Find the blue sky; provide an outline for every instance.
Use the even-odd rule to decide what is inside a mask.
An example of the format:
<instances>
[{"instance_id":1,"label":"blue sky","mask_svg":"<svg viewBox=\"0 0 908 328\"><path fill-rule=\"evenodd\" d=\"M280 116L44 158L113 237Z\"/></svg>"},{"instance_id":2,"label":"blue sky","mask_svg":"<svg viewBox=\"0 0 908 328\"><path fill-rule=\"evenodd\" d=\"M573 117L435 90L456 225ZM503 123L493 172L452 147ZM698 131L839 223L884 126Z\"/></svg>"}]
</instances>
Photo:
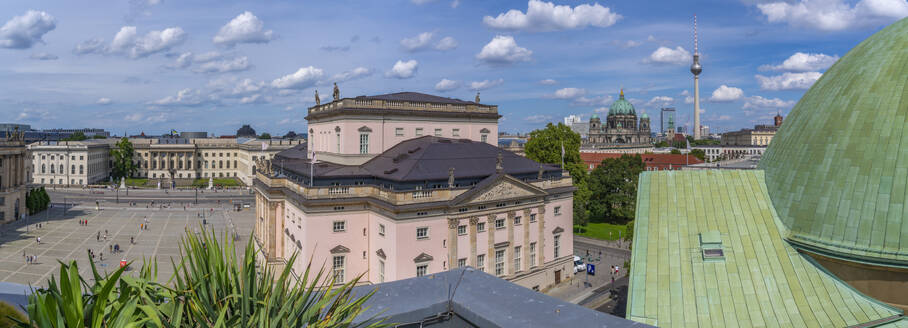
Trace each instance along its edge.
<instances>
[{"instance_id":1,"label":"blue sky","mask_svg":"<svg viewBox=\"0 0 908 328\"><path fill-rule=\"evenodd\" d=\"M197 1L157 0L102 1L3 1L0 14L0 121L26 123L38 128L99 127L117 133L164 133L171 129L231 134L242 124L250 124L259 132L305 131L306 108L314 104L313 93L317 88L324 99L330 98L331 82L338 82L343 97L413 91L471 100L479 90L483 103L499 104L501 130L526 132L569 115L603 113L622 87L640 112L656 116L661 105L677 107L680 122L692 123L692 77L688 70L693 49L692 16L697 13L700 30L702 123L719 132L768 122L778 110L785 115L804 92L835 60L871 34L908 14L907 0L633 1L489 1L449 0L345 1Z\"/></svg>"}]
</instances>

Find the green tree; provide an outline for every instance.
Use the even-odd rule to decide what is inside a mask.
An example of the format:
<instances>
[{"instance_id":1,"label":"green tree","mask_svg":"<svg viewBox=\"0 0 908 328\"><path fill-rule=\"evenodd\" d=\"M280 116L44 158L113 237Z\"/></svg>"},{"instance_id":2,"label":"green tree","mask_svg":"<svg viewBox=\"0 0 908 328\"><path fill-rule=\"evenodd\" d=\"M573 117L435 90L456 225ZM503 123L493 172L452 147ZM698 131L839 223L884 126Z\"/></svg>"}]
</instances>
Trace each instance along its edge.
<instances>
[{"instance_id":1,"label":"green tree","mask_svg":"<svg viewBox=\"0 0 908 328\"><path fill-rule=\"evenodd\" d=\"M702 161L705 161L706 159L706 155L704 150L702 149L693 149L690 151L690 155L694 156Z\"/></svg>"},{"instance_id":2,"label":"green tree","mask_svg":"<svg viewBox=\"0 0 908 328\"><path fill-rule=\"evenodd\" d=\"M266 133L262 133L259 137L259 139L271 139L272 137L269 133L265 132Z\"/></svg>"},{"instance_id":3,"label":"green tree","mask_svg":"<svg viewBox=\"0 0 908 328\"><path fill-rule=\"evenodd\" d=\"M654 147L659 148L664 148L669 147L669 143L668 142L663 140L664 141L660 141L654 144Z\"/></svg>"},{"instance_id":4,"label":"green tree","mask_svg":"<svg viewBox=\"0 0 908 328\"><path fill-rule=\"evenodd\" d=\"M103 135L101 135L97 134L93 136L92 139L107 139L107 137Z\"/></svg>"},{"instance_id":5,"label":"green tree","mask_svg":"<svg viewBox=\"0 0 908 328\"><path fill-rule=\"evenodd\" d=\"M672 154L681 154L681 151L677 149L673 149L669 152Z\"/></svg>"},{"instance_id":6,"label":"green tree","mask_svg":"<svg viewBox=\"0 0 908 328\"><path fill-rule=\"evenodd\" d=\"M562 123L554 124L548 123L545 128L532 131L529 135L529 139L525 145L525 151L528 158L538 162L551 164L562 165L562 144L564 151L563 159L564 169L568 171L572 177L572 181L576 189L573 200L574 224L584 225L588 222L589 214L587 206L590 195L588 184L588 174L579 152L581 141L581 136Z\"/></svg>"},{"instance_id":7,"label":"green tree","mask_svg":"<svg viewBox=\"0 0 908 328\"><path fill-rule=\"evenodd\" d=\"M127 178L132 176L137 169L137 167L133 160L135 153L132 143L125 136L116 144L116 148L111 150L110 154L113 160L112 176L117 180L124 177Z\"/></svg>"},{"instance_id":8,"label":"green tree","mask_svg":"<svg viewBox=\"0 0 908 328\"><path fill-rule=\"evenodd\" d=\"M69 136L60 140L64 141L82 141L87 139L83 132L79 131L76 131Z\"/></svg>"},{"instance_id":9,"label":"green tree","mask_svg":"<svg viewBox=\"0 0 908 328\"><path fill-rule=\"evenodd\" d=\"M592 220L618 224L623 224L633 220L634 216L636 203L637 183L640 174L645 167L639 154L630 156L626 154L618 158L606 159L590 174L589 185L591 196L588 205Z\"/></svg>"}]
</instances>

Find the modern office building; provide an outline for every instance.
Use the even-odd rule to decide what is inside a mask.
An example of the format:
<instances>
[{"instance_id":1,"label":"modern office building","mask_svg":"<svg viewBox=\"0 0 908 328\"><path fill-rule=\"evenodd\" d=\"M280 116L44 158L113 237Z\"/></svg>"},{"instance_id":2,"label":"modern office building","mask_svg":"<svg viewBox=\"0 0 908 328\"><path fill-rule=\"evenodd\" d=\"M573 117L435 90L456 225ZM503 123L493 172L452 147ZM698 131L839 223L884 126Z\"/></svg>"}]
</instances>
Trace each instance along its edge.
<instances>
[{"instance_id":1,"label":"modern office building","mask_svg":"<svg viewBox=\"0 0 908 328\"><path fill-rule=\"evenodd\" d=\"M259 161L255 183L257 220L255 238L270 264L279 266L295 252L317 263L326 262L339 283L364 273L362 283L377 283L426 275L454 268L469 266L530 288L541 290L572 277L572 198L573 188L570 176L557 166L538 163L496 147L498 107L459 100L411 93L337 100L310 108L310 118L317 118L320 123L310 123L317 162L312 164L309 149L304 145L279 153L271 161ZM346 139L357 136L359 144L350 145ZM341 112L327 117L318 115L332 110ZM416 136L418 130L429 131L434 135ZM293 272L301 273L305 268L298 262Z\"/></svg>"},{"instance_id":2,"label":"modern office building","mask_svg":"<svg viewBox=\"0 0 908 328\"><path fill-rule=\"evenodd\" d=\"M0 224L19 219L27 212L26 205L27 180L30 173L29 171L30 167L24 142L24 132L19 130L14 127L12 131L5 131L0 134Z\"/></svg>"}]
</instances>

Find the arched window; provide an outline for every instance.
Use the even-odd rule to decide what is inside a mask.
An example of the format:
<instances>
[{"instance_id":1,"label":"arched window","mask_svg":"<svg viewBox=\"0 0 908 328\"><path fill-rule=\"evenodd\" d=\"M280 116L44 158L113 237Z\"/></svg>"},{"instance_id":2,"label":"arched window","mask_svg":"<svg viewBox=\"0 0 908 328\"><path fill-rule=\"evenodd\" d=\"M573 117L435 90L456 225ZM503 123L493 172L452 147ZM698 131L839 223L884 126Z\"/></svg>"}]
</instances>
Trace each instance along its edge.
<instances>
[{"instance_id":1,"label":"arched window","mask_svg":"<svg viewBox=\"0 0 908 328\"><path fill-rule=\"evenodd\" d=\"M63 164L59 164L59 171L62 175L65 172ZM63 182L59 183L62 184L62 183Z\"/></svg>"},{"instance_id":2,"label":"arched window","mask_svg":"<svg viewBox=\"0 0 908 328\"><path fill-rule=\"evenodd\" d=\"M219 160L219 168L223 169L224 167L222 159L220 162Z\"/></svg>"},{"instance_id":3,"label":"arched window","mask_svg":"<svg viewBox=\"0 0 908 328\"><path fill-rule=\"evenodd\" d=\"M84 167L85 166L81 165L79 167L79 174L84 174Z\"/></svg>"},{"instance_id":4,"label":"arched window","mask_svg":"<svg viewBox=\"0 0 908 328\"><path fill-rule=\"evenodd\" d=\"M237 161L235 160L234 159L233 164L234 168L238 168Z\"/></svg>"},{"instance_id":5,"label":"arched window","mask_svg":"<svg viewBox=\"0 0 908 328\"><path fill-rule=\"evenodd\" d=\"M46 164L42 164L42 166L41 173L44 174L46 173Z\"/></svg>"},{"instance_id":6,"label":"arched window","mask_svg":"<svg viewBox=\"0 0 908 328\"><path fill-rule=\"evenodd\" d=\"M75 165L73 165L75 164L71 165L71 174L75 174Z\"/></svg>"}]
</instances>

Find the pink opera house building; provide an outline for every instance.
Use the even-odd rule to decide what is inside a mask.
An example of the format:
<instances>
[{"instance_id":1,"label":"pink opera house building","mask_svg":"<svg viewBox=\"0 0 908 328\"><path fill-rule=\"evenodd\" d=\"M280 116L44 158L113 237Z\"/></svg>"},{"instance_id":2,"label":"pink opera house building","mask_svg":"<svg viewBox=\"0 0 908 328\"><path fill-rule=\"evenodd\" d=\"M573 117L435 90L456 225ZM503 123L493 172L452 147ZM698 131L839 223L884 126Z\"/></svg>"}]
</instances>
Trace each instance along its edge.
<instances>
[{"instance_id":1,"label":"pink opera house building","mask_svg":"<svg viewBox=\"0 0 908 328\"><path fill-rule=\"evenodd\" d=\"M415 277L465 266L469 266L529 288L543 290L572 276L572 177L556 165L541 164L497 147L497 122L500 117L496 106L411 92L392 94L339 99L309 108L309 142L279 153L269 162L259 162L254 183L257 217L255 231L256 242L270 265L283 266L294 252L299 252L299 259L292 269L298 275L304 271L310 257L315 268L324 265L342 284L363 273L362 283L371 284Z\"/></svg>"}]
</instances>

